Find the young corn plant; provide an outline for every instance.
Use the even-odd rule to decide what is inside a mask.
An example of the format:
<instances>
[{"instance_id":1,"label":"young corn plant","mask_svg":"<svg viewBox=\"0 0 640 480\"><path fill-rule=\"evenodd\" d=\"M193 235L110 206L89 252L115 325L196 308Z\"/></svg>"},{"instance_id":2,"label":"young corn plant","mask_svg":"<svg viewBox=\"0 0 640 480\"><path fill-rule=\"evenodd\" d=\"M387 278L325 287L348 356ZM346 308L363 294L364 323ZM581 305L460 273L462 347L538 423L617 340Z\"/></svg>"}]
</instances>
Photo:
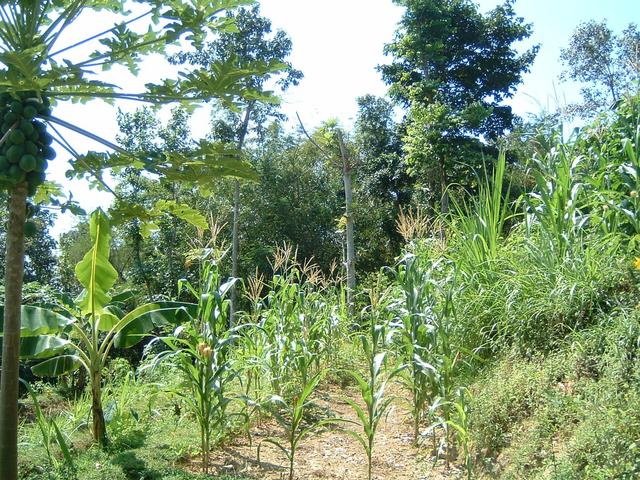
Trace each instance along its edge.
<instances>
[{"instance_id":1,"label":"young corn plant","mask_svg":"<svg viewBox=\"0 0 640 480\"><path fill-rule=\"evenodd\" d=\"M275 275L269 285L269 291L266 301L269 307L265 310L259 325L266 334L266 363L273 393L283 396L288 383L295 378L300 378L303 384L308 380L308 366L311 362L305 360L312 354L304 342L301 318L304 294L297 281L297 271L283 275Z\"/></svg>"},{"instance_id":2,"label":"young corn plant","mask_svg":"<svg viewBox=\"0 0 640 480\"><path fill-rule=\"evenodd\" d=\"M467 480L471 480L473 473L473 460L470 449L469 412L469 402L471 398L471 393L467 388L461 387L456 390L455 398L450 401L450 404L453 408L453 413L447 421L447 425L455 431L458 443L462 446L465 463L465 467L467 472Z\"/></svg>"},{"instance_id":3,"label":"young corn plant","mask_svg":"<svg viewBox=\"0 0 640 480\"><path fill-rule=\"evenodd\" d=\"M462 353L451 344L447 328L439 328L436 337L437 342L429 360L433 368L433 374L430 378L432 383L431 390L432 396L429 408L429 414L435 422L430 427L433 433L434 451L438 450L436 446L436 428L441 427L445 433L442 443L446 450L446 462L448 467L455 453L456 438L451 427L452 418L457 409L454 400L458 387L457 380L460 368Z\"/></svg>"},{"instance_id":4,"label":"young corn plant","mask_svg":"<svg viewBox=\"0 0 640 480\"><path fill-rule=\"evenodd\" d=\"M464 374L474 367L473 361L481 361L475 352L455 344L451 330L455 320L454 298L455 290L454 271L450 277L446 277L438 284L436 305L434 318L433 341L428 360L433 369L430 377L432 398L429 410L430 415L435 422L429 427L433 431L434 451L438 451L435 444L436 436L436 428L440 427L444 432L443 444L446 448L446 457L447 469L456 454L456 446L461 445L464 451L467 468L470 468L468 424L467 414L468 410L468 390L460 386L460 380Z\"/></svg>"},{"instance_id":5,"label":"young corn plant","mask_svg":"<svg viewBox=\"0 0 640 480\"><path fill-rule=\"evenodd\" d=\"M282 442L271 438L264 439L258 446L257 454L259 463L262 443L269 443L275 446L283 452L289 462L289 469L288 480L294 480L295 455L301 442L311 433L324 425L336 423L336 419L325 419L309 424L305 423L305 414L313 404L311 397L323 377L324 372L318 372L304 384L297 395L293 395L289 401L279 396L275 395L264 405L270 412L285 432L286 442Z\"/></svg>"},{"instance_id":6,"label":"young corn plant","mask_svg":"<svg viewBox=\"0 0 640 480\"><path fill-rule=\"evenodd\" d=\"M217 264L206 260L201 267L200 285L196 287L184 279L179 285L179 294L186 289L198 302L195 314L191 315L186 311L185 321L169 336L159 338L169 349L159 353L150 365L154 367L161 362L170 362L182 375L182 384L171 392L181 397L197 420L199 425L203 467L205 474L209 472L209 456L214 433L223 434L230 415L226 411L233 399L229 391L230 383L238 376L232 365L231 347L239 338L238 333L242 325L229 329L230 301L227 297L234 279L222 284Z\"/></svg>"},{"instance_id":7,"label":"young corn plant","mask_svg":"<svg viewBox=\"0 0 640 480\"><path fill-rule=\"evenodd\" d=\"M407 367L401 377L401 383L411 392L410 405L413 421L414 441L417 445L420 435L420 426L424 419L428 404L433 401L437 394L435 389L438 373L429 360L436 341L436 330L435 307L437 285L431 274L430 269L423 265L424 261L418 256L407 253L398 268L397 279L402 294L403 304L400 309L400 314L394 328L398 341L398 356Z\"/></svg>"},{"instance_id":8,"label":"young corn plant","mask_svg":"<svg viewBox=\"0 0 640 480\"><path fill-rule=\"evenodd\" d=\"M278 249L273 265L275 275L266 285L268 292L265 298L259 326L263 333L266 346L264 363L269 373L272 391L277 395L286 396L286 389L291 387L296 383L303 385L307 384L312 376L320 370L323 361L332 350L333 337L338 329L329 304L314 289L312 282L305 282L304 270L309 271L309 267L301 266L291 253L291 249Z\"/></svg>"},{"instance_id":9,"label":"young corn plant","mask_svg":"<svg viewBox=\"0 0 640 480\"><path fill-rule=\"evenodd\" d=\"M389 308L389 303L386 296L380 297L377 290L370 291L370 318L368 332L359 336L367 362L367 377L354 370L349 372L358 383L364 408L351 399L345 398L345 400L356 412L362 432L347 430L360 444L363 448L367 457L367 471L368 479L371 480L373 471L372 460L376 433L380 423L394 398L386 396L386 388L389 381L401 372L404 366L397 368L391 372L385 374L385 368L388 352L385 350L388 338Z\"/></svg>"}]
</instances>

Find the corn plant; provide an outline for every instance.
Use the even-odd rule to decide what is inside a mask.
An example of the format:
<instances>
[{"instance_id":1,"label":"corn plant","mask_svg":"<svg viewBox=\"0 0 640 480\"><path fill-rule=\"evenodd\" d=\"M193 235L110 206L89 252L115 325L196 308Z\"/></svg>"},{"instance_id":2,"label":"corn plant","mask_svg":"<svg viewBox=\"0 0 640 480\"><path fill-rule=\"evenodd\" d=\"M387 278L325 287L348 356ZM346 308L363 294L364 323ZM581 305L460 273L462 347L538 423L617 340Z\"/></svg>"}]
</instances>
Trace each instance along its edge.
<instances>
[{"instance_id":1,"label":"corn plant","mask_svg":"<svg viewBox=\"0 0 640 480\"><path fill-rule=\"evenodd\" d=\"M460 380L464 374L468 374L478 361L482 361L475 352L453 342L452 326L455 322L455 314L453 297L456 290L453 271L450 277L445 277L438 285L433 330L433 340L429 354L428 360L430 367L430 398L429 414L435 422L430 427L433 433L434 451L437 451L436 444L436 428L441 427L444 431L444 443L446 447L446 462L448 467L455 451L455 444L461 444L464 450L467 467L470 468L468 424L467 415L468 409L466 389L460 386Z\"/></svg>"},{"instance_id":2,"label":"corn plant","mask_svg":"<svg viewBox=\"0 0 640 480\"><path fill-rule=\"evenodd\" d=\"M308 369L305 367L311 363L304 358L313 354L307 347L303 337L303 330L300 316L302 312L302 304L304 300L304 294L295 278L294 274L285 276L275 275L270 283L267 297L268 309L265 310L259 325L265 333L267 345L265 363L269 372L272 391L280 396L284 394L284 382L291 379L296 375L300 377L303 383L308 379ZM296 363L302 363L303 368L298 371Z\"/></svg>"},{"instance_id":3,"label":"corn plant","mask_svg":"<svg viewBox=\"0 0 640 480\"><path fill-rule=\"evenodd\" d=\"M269 443L275 446L283 452L289 462L289 480L294 480L295 453L305 437L322 426L338 422L334 419L326 419L309 424L305 423L305 414L313 404L310 398L316 389L323 376L323 372L318 372L304 384L297 395L293 395L289 402L280 396L274 395L264 404L264 408L268 409L285 432L286 442L282 442L271 438L264 439L258 446L257 454L259 463L262 443Z\"/></svg>"},{"instance_id":4,"label":"corn plant","mask_svg":"<svg viewBox=\"0 0 640 480\"><path fill-rule=\"evenodd\" d=\"M640 216L638 212L640 208L640 126L637 126L634 138L626 138L615 145L619 147L615 160L607 163L605 167L601 169L599 177L591 180L602 205L602 226L605 226L605 233L621 232L626 234L630 239L630 249L634 249L638 244L640 237Z\"/></svg>"},{"instance_id":5,"label":"corn plant","mask_svg":"<svg viewBox=\"0 0 640 480\"><path fill-rule=\"evenodd\" d=\"M446 422L448 426L452 427L456 433L458 443L462 445L465 462L465 467L467 471L467 479L471 480L473 472L472 456L470 450L469 414L469 403L471 395L470 391L463 387L456 390L455 398L450 401L450 404L453 408L453 413Z\"/></svg>"},{"instance_id":6,"label":"corn plant","mask_svg":"<svg viewBox=\"0 0 640 480\"><path fill-rule=\"evenodd\" d=\"M398 271L398 282L402 292L404 303L396 329L399 340L398 353L407 366L400 377L401 381L411 393L411 409L414 425L414 441L418 442L420 435L419 428L428 415L439 420L431 426L434 451L436 451L436 427L442 427L445 433L444 440L447 447L447 465L450 460L455 439L449 424L454 410L453 401L460 377L471 364L466 358L480 360L474 352L455 344L452 339L452 327L455 317L453 296L456 290L455 281L455 269L446 274L450 267L427 261L420 257L408 253Z\"/></svg>"},{"instance_id":7,"label":"corn plant","mask_svg":"<svg viewBox=\"0 0 640 480\"><path fill-rule=\"evenodd\" d=\"M333 313L332 307L313 287L308 281L305 285L301 269L295 260L279 261L280 269L266 285L268 292L263 301L265 305L262 309L258 326L264 337L263 363L269 374L272 391L280 396L285 395L285 391L292 383L307 384L310 378L320 370L322 362L336 346L331 346L338 330L337 318Z\"/></svg>"},{"instance_id":8,"label":"corn plant","mask_svg":"<svg viewBox=\"0 0 640 480\"><path fill-rule=\"evenodd\" d=\"M414 442L418 443L419 431L428 403L435 397L434 382L437 373L429 361L431 352L435 344L436 329L435 310L435 293L437 286L435 281L431 276L431 272L423 264L423 260L413 254L407 253L399 266L397 274L398 283L402 292L403 303L400 313L400 317L395 325L395 331L399 339L398 352L400 359L408 366L401 378L402 382L411 394L410 404L413 421Z\"/></svg>"},{"instance_id":9,"label":"corn plant","mask_svg":"<svg viewBox=\"0 0 640 480\"><path fill-rule=\"evenodd\" d=\"M372 480L372 458L376 433L379 425L394 398L385 396L386 384L404 369L404 365L385 375L385 366L388 353L385 349L387 341L388 324L389 304L388 299L384 297L380 298L377 290L373 290L369 293L371 298L369 327L367 334L359 336L367 361L367 374L366 378L356 371L349 372L358 383L364 408L349 398L344 399L355 411L362 429L362 433L346 430L351 435L358 441L365 451L367 458L367 465L368 479Z\"/></svg>"},{"instance_id":10,"label":"corn plant","mask_svg":"<svg viewBox=\"0 0 640 480\"><path fill-rule=\"evenodd\" d=\"M535 225L539 226L542 245L530 245L532 252L541 264L552 267L564 258L578 242L576 240L580 230L587 218L581 210L582 192L585 184L580 180L579 169L584 159L581 155L574 156L569 146L561 145L543 159L534 159L534 166L531 171L536 183L535 192L528 195L526 201L528 207L527 224L530 229Z\"/></svg>"},{"instance_id":11,"label":"corn plant","mask_svg":"<svg viewBox=\"0 0 640 480\"><path fill-rule=\"evenodd\" d=\"M231 362L231 345L239 339L238 332L243 326L228 329L230 301L227 297L234 279L222 284L217 264L207 260L201 267L200 285L196 286L185 280L179 283L179 294L186 289L198 302L194 316L186 312L185 322L174 330L172 335L159 338L169 349L159 353L150 364L151 369L161 362L169 362L182 374L182 384L171 391L181 397L197 420L200 430L200 439L204 471L208 474L209 464L209 456L213 432L223 433L228 418L227 409L233 399L229 393L229 385L237 376Z\"/></svg>"}]
</instances>

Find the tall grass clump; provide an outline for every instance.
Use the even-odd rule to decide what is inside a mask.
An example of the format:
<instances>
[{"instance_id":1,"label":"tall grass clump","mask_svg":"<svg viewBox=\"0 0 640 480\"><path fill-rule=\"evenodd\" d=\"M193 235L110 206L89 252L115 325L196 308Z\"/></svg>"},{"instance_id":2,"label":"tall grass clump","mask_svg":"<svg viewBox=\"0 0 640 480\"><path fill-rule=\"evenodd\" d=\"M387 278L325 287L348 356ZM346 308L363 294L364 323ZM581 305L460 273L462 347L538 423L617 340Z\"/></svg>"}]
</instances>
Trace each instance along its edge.
<instances>
[{"instance_id":1,"label":"tall grass clump","mask_svg":"<svg viewBox=\"0 0 640 480\"><path fill-rule=\"evenodd\" d=\"M487 179L480 186L478 198L466 204L458 204L450 224L451 238L446 255L459 267L461 288L455 303L459 321L454 328L457 341L467 347L480 349L486 357L514 346L522 353L532 354L539 350L554 350L567 334L590 325L601 310L608 310L607 298L625 283L624 270L620 268L622 239L612 231L603 236L600 223L602 210L595 200L593 178L597 178L592 159L585 150L583 138L579 136L564 144L559 143L541 158L533 158L528 175L535 180L535 188L513 206L524 205L524 214L510 213L510 207L503 196L503 158L498 162L491 181ZM619 141L618 156L636 157L630 143ZM622 162L630 169L634 159ZM609 190L603 189L602 195L610 195Z\"/></svg>"},{"instance_id":2,"label":"tall grass clump","mask_svg":"<svg viewBox=\"0 0 640 480\"><path fill-rule=\"evenodd\" d=\"M451 251L451 256L455 261L460 271L464 273L467 281L471 281L474 277L489 275L494 269L494 264L499 258L499 251L505 230L505 226L512 216L509 203L510 185L505 186L506 158L504 152L499 155L491 176L486 173L483 179L479 181L478 193L469 202L453 201L454 214L449 223L449 230L453 237L454 245Z\"/></svg>"}]
</instances>

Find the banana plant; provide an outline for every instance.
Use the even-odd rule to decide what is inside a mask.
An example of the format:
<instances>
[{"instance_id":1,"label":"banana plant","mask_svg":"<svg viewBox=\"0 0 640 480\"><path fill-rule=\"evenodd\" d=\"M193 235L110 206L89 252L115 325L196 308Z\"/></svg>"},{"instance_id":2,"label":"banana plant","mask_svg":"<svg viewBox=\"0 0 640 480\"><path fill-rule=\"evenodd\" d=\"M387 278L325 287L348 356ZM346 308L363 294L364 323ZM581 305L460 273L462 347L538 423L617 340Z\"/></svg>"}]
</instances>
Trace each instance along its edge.
<instances>
[{"instance_id":1,"label":"banana plant","mask_svg":"<svg viewBox=\"0 0 640 480\"><path fill-rule=\"evenodd\" d=\"M5 279L4 338L2 356L3 375L0 379L0 470L6 480L18 479L18 392L21 309L21 294L24 272L24 250L27 201L46 178L47 162L57 154L50 144L54 141L72 157L70 176L82 178L93 177L104 189L111 190L102 178L107 169L125 167L148 172L170 181L195 184L204 189L208 189L212 178L223 176L247 177L246 163L238 160L238 153L226 156L214 146L203 143L194 155L166 154L151 156L134 156L105 139L54 115L55 102L75 101L86 102L93 99L139 101L157 105L180 102L192 106L214 98L231 107L245 99L275 101L274 96L253 87L248 80L285 68L280 64L261 62L240 69L233 60L216 62L204 68L193 68L175 78L159 78L157 84L146 84L144 91L132 93L121 85L107 83L100 72L120 65L136 76L142 59L150 54L169 55L172 45L200 50L209 35L233 29L232 21L223 12L249 3L253 0L214 0L210 1L172 0L138 1L141 10L128 9L125 0L91 0L41 1L7 0L0 4L0 106L3 122L0 130L0 149L8 151L14 142L20 143L25 132L29 133L31 153L13 148L17 164L2 163L0 170L0 189L10 193ZM62 135L58 127L81 134L116 153L91 152L81 156ZM101 31L92 30L96 25L87 15L105 11L118 17L114 27ZM82 25L88 35L74 42L63 44L74 25ZM135 216L148 214L138 205L129 205L128 210ZM78 58L78 48L85 48L90 54Z\"/></svg>"},{"instance_id":2,"label":"banana plant","mask_svg":"<svg viewBox=\"0 0 640 480\"><path fill-rule=\"evenodd\" d=\"M137 344L155 327L173 323L180 317L181 305L168 302L141 305L125 315L115 305L110 305L112 298L109 293L117 279L116 271L109 261L111 235L109 218L99 208L91 215L90 222L91 248L76 267L76 276L84 289L80 296L71 303L52 309L37 307L23 307L23 324L20 348L23 359L45 359L32 367L32 371L36 376L47 377L58 376L84 367L90 379L92 398L93 439L102 446L107 445L107 434L102 402L102 372L108 360L112 347L126 348Z\"/></svg>"}]
</instances>

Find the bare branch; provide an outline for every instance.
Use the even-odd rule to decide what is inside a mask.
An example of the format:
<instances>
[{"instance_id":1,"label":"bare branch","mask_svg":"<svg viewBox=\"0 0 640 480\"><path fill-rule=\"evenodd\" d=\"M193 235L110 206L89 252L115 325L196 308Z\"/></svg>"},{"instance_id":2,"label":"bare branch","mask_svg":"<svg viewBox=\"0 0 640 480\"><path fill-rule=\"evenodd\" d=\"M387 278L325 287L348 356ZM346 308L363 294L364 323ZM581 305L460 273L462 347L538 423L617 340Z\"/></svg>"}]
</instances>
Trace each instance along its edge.
<instances>
[{"instance_id":1,"label":"bare branch","mask_svg":"<svg viewBox=\"0 0 640 480\"><path fill-rule=\"evenodd\" d=\"M332 159L334 157L333 156L326 152L309 134L304 126L302 121L298 113L296 111L296 115L298 119L301 128L303 132L310 142L328 159Z\"/></svg>"}]
</instances>

